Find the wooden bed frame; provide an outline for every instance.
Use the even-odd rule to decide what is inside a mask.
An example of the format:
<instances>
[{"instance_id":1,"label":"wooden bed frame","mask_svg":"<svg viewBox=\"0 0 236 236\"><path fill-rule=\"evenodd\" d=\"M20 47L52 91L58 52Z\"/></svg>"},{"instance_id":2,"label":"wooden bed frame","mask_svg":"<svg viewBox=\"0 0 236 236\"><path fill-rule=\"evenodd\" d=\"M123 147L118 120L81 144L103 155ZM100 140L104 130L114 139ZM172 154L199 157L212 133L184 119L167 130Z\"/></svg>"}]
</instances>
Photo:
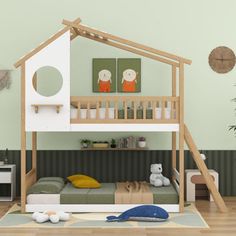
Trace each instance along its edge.
<instances>
[{"instance_id":1,"label":"wooden bed frame","mask_svg":"<svg viewBox=\"0 0 236 236\"><path fill-rule=\"evenodd\" d=\"M71 97L71 103L77 105L78 115L76 119L71 119L69 131L85 131L89 132L98 131L148 131L152 132L163 131L172 132L172 169L173 171L172 180L179 194L179 204L163 206L169 211L178 211L183 212L184 208L184 142L185 140L200 171L205 179L208 188L221 212L226 212L227 209L223 200L216 188L205 164L201 157L199 152L184 122L184 64L191 64L191 60L137 43L89 27L81 24L81 20L79 18L73 21L63 20L65 27L39 46L23 57L15 64L16 68L21 67L21 208L22 212L29 211L41 211L49 208L53 210L78 211L122 211L134 205L120 205L116 206L104 205L33 205L26 205L26 193L28 188L37 181L37 129L31 129L32 135L32 169L26 174L26 131L26 113L28 108L26 96L26 82L28 66L28 62L42 51L47 49L55 41L69 32L71 41L79 36L133 53L148 58L170 65L172 73L172 96L168 97L152 97L132 96L128 97L114 96L104 97L100 96L88 97ZM85 120L79 119L80 106L81 102L86 103L87 109L90 109L90 104L96 104L96 119L90 119L89 115ZM143 119L137 119L134 111L134 119L128 119L127 114L127 108L130 101L135 112L137 108L136 103L141 101L143 108ZM33 110L39 114L43 105L51 107L58 113L63 109L63 104L59 103L32 103ZM149 102L152 108L162 106L162 116L160 120L155 119L155 108L152 119L146 119L146 108ZM106 112L106 117L102 120L98 119L98 109L101 102L105 102ZM108 110L110 101L114 103L115 113L115 119L108 119ZM165 119L164 108L167 102L171 102L171 119ZM124 112L124 119L118 119L118 101L122 101ZM177 145L176 140L178 134L179 167L177 171L176 155ZM37 81L37 76L35 73L33 82ZM174 110L176 115L172 115Z\"/></svg>"}]
</instances>

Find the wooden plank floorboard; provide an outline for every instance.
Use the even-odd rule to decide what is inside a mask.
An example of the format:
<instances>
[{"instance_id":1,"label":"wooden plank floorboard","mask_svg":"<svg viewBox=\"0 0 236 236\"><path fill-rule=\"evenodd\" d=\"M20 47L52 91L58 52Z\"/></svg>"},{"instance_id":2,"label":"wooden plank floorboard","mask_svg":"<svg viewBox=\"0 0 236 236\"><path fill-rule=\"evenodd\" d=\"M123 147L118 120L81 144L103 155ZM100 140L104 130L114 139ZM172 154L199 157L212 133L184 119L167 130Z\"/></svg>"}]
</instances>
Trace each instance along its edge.
<instances>
[{"instance_id":1,"label":"wooden plank floorboard","mask_svg":"<svg viewBox=\"0 0 236 236\"><path fill-rule=\"evenodd\" d=\"M136 228L128 229L108 229L104 228L78 229L67 228L42 229L38 228L32 229L18 229L14 228L8 229L0 229L0 236L49 236L53 235L58 236L76 236L74 235L85 236L95 235L98 236L129 236L133 235L138 236L154 236L158 235L165 236L179 236L183 235L200 236L223 236L227 235L231 236L236 235L236 197L225 197L224 199L228 208L229 208L229 212L225 213L220 213L217 208L214 202L205 201L201 200L196 202L196 206L210 227L209 229L169 229L147 228L134 229ZM20 201L15 201L10 203L8 202L0 202L0 217L2 217L10 208L13 204Z\"/></svg>"}]
</instances>

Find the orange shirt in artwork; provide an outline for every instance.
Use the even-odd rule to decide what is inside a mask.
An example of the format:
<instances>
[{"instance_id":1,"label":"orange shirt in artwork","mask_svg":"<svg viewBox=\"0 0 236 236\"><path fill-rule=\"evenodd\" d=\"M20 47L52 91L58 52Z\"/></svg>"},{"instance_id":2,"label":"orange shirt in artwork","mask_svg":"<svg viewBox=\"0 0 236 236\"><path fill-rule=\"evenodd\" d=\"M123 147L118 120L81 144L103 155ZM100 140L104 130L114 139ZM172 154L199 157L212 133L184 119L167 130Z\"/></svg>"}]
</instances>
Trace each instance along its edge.
<instances>
[{"instance_id":1,"label":"orange shirt in artwork","mask_svg":"<svg viewBox=\"0 0 236 236\"><path fill-rule=\"evenodd\" d=\"M98 75L98 82L99 92L111 92L111 82L112 84L111 76L111 72L108 70L104 70L106 69L102 70L101 70Z\"/></svg>"},{"instance_id":2,"label":"orange shirt in artwork","mask_svg":"<svg viewBox=\"0 0 236 236\"><path fill-rule=\"evenodd\" d=\"M130 69L128 69L123 72L122 85L122 91L125 92L135 92L136 90L137 78L138 72L137 74L134 70Z\"/></svg>"}]
</instances>

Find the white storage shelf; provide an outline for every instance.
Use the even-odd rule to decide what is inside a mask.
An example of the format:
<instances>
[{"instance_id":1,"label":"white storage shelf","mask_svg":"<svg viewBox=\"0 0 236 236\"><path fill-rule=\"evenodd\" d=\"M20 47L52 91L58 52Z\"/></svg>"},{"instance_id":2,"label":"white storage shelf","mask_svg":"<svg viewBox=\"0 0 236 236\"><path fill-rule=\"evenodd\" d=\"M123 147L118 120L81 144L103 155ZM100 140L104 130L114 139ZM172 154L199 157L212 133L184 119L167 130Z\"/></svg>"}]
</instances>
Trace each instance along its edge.
<instances>
[{"instance_id":1,"label":"white storage shelf","mask_svg":"<svg viewBox=\"0 0 236 236\"><path fill-rule=\"evenodd\" d=\"M14 165L3 165L1 166L0 167L0 201L13 201L15 197L16 192L16 188L15 184L16 180L16 166ZM2 195L1 186L6 184L10 185L10 194L11 195L7 196Z\"/></svg>"}]
</instances>

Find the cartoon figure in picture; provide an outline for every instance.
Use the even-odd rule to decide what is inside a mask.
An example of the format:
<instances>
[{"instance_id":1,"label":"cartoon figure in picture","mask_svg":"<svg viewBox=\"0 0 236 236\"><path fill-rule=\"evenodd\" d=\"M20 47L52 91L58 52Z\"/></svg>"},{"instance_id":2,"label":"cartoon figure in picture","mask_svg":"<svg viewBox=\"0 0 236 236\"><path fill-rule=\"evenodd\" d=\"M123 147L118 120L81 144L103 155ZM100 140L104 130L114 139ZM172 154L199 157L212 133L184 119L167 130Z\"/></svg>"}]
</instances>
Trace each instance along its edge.
<instances>
[{"instance_id":1,"label":"cartoon figure in picture","mask_svg":"<svg viewBox=\"0 0 236 236\"><path fill-rule=\"evenodd\" d=\"M136 90L137 79L138 73L132 69L126 69L125 71L124 69L123 75L122 82L121 80L122 86L122 91L125 92L135 92Z\"/></svg>"},{"instance_id":2,"label":"cartoon figure in picture","mask_svg":"<svg viewBox=\"0 0 236 236\"><path fill-rule=\"evenodd\" d=\"M111 77L112 75L110 71L105 69L103 70L101 70L98 74L98 80L97 82L99 86L99 92L110 92L111 90L111 84L112 82Z\"/></svg>"}]
</instances>

